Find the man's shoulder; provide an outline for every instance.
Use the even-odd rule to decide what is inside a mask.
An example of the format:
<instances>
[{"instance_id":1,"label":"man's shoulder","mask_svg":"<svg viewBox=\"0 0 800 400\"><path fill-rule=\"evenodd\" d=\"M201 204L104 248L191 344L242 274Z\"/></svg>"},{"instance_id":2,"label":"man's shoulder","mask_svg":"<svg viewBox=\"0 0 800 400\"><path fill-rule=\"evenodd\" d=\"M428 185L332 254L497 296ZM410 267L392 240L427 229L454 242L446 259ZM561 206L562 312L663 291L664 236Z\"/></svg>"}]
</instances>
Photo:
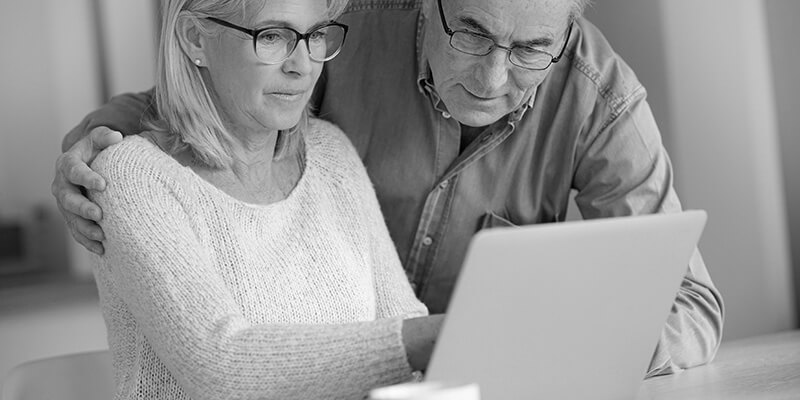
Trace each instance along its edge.
<instances>
[{"instance_id":1,"label":"man's shoulder","mask_svg":"<svg viewBox=\"0 0 800 400\"><path fill-rule=\"evenodd\" d=\"M422 7L423 0L350 0L344 12L344 14L367 11L388 10L416 10Z\"/></svg>"},{"instance_id":2,"label":"man's shoulder","mask_svg":"<svg viewBox=\"0 0 800 400\"><path fill-rule=\"evenodd\" d=\"M569 67L572 73L568 75L572 80L581 80L581 86L586 90L592 90L610 106L615 109L623 108L636 98L645 95L645 90L633 70L616 52L600 30L585 18L576 21L575 31L576 37L566 56L569 60Z\"/></svg>"}]
</instances>

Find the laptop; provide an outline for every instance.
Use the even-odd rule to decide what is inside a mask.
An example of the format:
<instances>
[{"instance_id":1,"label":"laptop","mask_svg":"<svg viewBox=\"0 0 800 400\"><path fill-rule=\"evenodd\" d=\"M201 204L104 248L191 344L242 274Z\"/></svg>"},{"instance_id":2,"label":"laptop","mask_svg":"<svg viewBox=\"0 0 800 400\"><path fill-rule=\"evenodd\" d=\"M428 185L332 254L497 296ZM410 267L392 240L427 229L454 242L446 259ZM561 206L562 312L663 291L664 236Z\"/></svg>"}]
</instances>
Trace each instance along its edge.
<instances>
[{"instance_id":1,"label":"laptop","mask_svg":"<svg viewBox=\"0 0 800 400\"><path fill-rule=\"evenodd\" d=\"M519 399L633 399L644 377L664 325L706 221L705 211L687 211L678 213L615 218L485 230L473 236L426 375L425 381L478 383L482 400Z\"/></svg>"}]
</instances>

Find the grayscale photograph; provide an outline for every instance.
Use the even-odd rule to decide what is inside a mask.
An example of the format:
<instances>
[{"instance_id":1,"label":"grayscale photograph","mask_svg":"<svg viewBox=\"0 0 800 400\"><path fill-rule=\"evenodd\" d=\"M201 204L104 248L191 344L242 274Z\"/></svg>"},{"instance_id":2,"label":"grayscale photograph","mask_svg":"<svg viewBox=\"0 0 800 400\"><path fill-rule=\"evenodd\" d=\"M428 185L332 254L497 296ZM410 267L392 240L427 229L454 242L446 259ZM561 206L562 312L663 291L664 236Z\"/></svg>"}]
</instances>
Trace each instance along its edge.
<instances>
[{"instance_id":1,"label":"grayscale photograph","mask_svg":"<svg viewBox=\"0 0 800 400\"><path fill-rule=\"evenodd\" d=\"M0 400L176 400L263 399L286 400L738 400L800 399L800 208L800 76L800 1L787 0L0 0L0 297Z\"/></svg>"}]
</instances>

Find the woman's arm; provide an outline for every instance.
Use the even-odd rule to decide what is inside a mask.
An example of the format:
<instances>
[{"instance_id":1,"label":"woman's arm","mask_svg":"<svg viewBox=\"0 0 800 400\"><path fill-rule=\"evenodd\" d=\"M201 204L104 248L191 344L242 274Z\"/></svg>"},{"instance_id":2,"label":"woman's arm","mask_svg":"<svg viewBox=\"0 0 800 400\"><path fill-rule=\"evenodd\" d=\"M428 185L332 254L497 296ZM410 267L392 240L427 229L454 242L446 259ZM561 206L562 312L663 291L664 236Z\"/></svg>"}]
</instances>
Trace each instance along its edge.
<instances>
[{"instance_id":1,"label":"woman's arm","mask_svg":"<svg viewBox=\"0 0 800 400\"><path fill-rule=\"evenodd\" d=\"M371 322L334 325L252 325L244 318L226 285L211 264L209 255L193 229L198 223L188 206L187 195L158 176L158 171L133 155L129 157L120 156L118 150L101 154L94 166L110 182L106 191L92 193L93 197L107 212L102 224L107 234L106 253L97 273L107 274L155 352L186 392L194 399L245 398L360 398L371 388L401 381L409 378L410 370L401 336L402 322L398 317Z\"/></svg>"},{"instance_id":2,"label":"woman's arm","mask_svg":"<svg viewBox=\"0 0 800 400\"><path fill-rule=\"evenodd\" d=\"M387 318L398 316L404 317L402 333L403 341L409 363L414 371L426 371L441 328L444 314L428 315L428 311L424 304L417 299L408 281L399 259L382 215L374 190L362 165L359 176L362 205L362 215L368 228L373 269L374 273L378 318ZM353 148L353 157L357 156Z\"/></svg>"},{"instance_id":3,"label":"woman's arm","mask_svg":"<svg viewBox=\"0 0 800 400\"><path fill-rule=\"evenodd\" d=\"M429 361L443 321L443 314L429 316L426 306L417 299L408 281L385 223L375 191L364 166L352 145L342 131L331 124L319 121L318 123L330 132L325 132L325 136L332 139L338 139L338 148L333 152L342 159L344 182L351 183L343 188L349 191L349 195L344 197L349 199L352 206L347 208L352 220L357 222L361 241L368 249L373 273L377 307L376 318L381 319L399 316L404 318L402 333L403 341L409 363L414 370L426 370Z\"/></svg>"}]
</instances>

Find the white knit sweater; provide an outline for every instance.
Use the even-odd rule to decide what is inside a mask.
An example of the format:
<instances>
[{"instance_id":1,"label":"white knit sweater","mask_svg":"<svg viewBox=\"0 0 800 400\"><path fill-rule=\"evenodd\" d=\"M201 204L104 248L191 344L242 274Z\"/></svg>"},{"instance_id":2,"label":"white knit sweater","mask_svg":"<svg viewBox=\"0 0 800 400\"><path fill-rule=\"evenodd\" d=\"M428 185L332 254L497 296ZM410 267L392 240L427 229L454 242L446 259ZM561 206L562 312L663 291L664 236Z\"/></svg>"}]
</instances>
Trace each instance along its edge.
<instances>
[{"instance_id":1,"label":"white knit sweater","mask_svg":"<svg viewBox=\"0 0 800 400\"><path fill-rule=\"evenodd\" d=\"M285 200L265 206L240 202L207 182L142 137L131 137L101 153L91 166L108 180L107 190L89 194L104 209L105 255L98 258L95 273L116 371L117 399L361 399L373 387L409 380L411 373L401 339L402 318L425 315L428 311L413 295L383 220L373 188L354 149L338 127L313 119L306 135L306 167L296 187Z\"/></svg>"}]
</instances>

